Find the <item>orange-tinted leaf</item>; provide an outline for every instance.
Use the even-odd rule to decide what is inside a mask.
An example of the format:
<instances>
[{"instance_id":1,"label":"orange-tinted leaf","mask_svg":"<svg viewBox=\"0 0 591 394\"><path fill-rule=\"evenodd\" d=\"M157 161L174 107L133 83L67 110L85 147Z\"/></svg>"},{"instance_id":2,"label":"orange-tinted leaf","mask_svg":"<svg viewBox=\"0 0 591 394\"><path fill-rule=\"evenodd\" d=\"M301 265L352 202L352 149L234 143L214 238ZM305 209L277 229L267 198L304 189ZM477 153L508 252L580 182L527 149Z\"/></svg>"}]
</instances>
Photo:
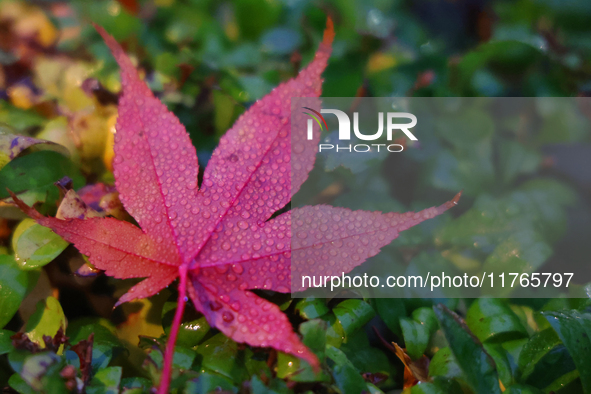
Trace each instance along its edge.
<instances>
[{"instance_id":1,"label":"orange-tinted leaf","mask_svg":"<svg viewBox=\"0 0 591 394\"><path fill-rule=\"evenodd\" d=\"M413 361L403 348L393 342L396 356L401 360L405 367L404 372L404 378L403 387L404 389L409 388L421 382L427 382L429 379L428 374L429 360L424 354L420 359Z\"/></svg>"}]
</instances>

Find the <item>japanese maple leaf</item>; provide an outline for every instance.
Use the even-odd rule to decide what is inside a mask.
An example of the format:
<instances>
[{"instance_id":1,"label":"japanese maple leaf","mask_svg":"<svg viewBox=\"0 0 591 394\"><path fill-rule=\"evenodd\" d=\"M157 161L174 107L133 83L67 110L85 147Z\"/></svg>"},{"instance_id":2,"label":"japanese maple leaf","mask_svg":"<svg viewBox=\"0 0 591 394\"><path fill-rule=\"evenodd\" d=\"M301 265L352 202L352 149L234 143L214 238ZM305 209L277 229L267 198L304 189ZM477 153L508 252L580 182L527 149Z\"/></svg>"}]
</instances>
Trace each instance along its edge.
<instances>
[{"instance_id":1,"label":"japanese maple leaf","mask_svg":"<svg viewBox=\"0 0 591 394\"><path fill-rule=\"evenodd\" d=\"M120 66L123 95L120 100L115 139L114 175L122 203L141 227L114 218L60 219L43 216L13 196L14 200L26 213L76 246L96 267L117 278L146 278L121 297L117 304L154 295L179 277L179 300L165 354L165 361L159 392L167 393L174 345L184 309L186 293L211 324L233 340L254 346L269 347L300 357L316 368L320 365L317 357L302 344L287 318L276 305L254 294L251 289L264 289L289 293L291 285L291 259L294 255L309 263L310 273L338 276L360 264L398 236L399 232L443 212L455 204L455 199L439 207L404 214L357 211L323 205L294 209L269 219L287 204L306 179L314 163L320 132L316 129L313 141L304 140L304 133L291 135L290 114L291 97L320 97L322 83L321 75L327 64L334 34L332 22L329 18L323 40L312 62L293 79L281 85L251 107L221 139L204 172L202 185L198 187L198 165L196 152L182 124L152 93L118 43L100 27L96 26Z\"/></svg>"}]
</instances>

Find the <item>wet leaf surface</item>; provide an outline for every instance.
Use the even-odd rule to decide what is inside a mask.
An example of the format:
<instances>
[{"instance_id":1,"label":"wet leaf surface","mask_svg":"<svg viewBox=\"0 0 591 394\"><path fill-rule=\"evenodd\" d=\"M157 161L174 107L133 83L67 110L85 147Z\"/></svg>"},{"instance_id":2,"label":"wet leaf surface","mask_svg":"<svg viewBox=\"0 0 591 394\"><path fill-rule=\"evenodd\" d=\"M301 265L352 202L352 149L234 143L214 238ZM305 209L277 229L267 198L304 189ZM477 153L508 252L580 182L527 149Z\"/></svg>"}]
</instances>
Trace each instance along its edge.
<instances>
[{"instance_id":1,"label":"wet leaf surface","mask_svg":"<svg viewBox=\"0 0 591 394\"><path fill-rule=\"evenodd\" d=\"M5 255L0 255L0 327L4 327L18 310L22 301L27 293L33 288L39 276L37 272L28 272L22 271L13 256Z\"/></svg>"},{"instance_id":2,"label":"wet leaf surface","mask_svg":"<svg viewBox=\"0 0 591 394\"><path fill-rule=\"evenodd\" d=\"M15 254L15 258L20 268L24 270L35 270L47 264L56 258L68 245L68 243L48 228L40 225L31 219L25 219L18 225L13 234L12 245Z\"/></svg>"},{"instance_id":3,"label":"wet leaf surface","mask_svg":"<svg viewBox=\"0 0 591 394\"><path fill-rule=\"evenodd\" d=\"M442 305L437 305L434 309L436 315L458 365L470 387L477 393L501 393L498 377L494 361L485 351L478 339L471 333L466 325L460 319L457 315Z\"/></svg>"}]
</instances>

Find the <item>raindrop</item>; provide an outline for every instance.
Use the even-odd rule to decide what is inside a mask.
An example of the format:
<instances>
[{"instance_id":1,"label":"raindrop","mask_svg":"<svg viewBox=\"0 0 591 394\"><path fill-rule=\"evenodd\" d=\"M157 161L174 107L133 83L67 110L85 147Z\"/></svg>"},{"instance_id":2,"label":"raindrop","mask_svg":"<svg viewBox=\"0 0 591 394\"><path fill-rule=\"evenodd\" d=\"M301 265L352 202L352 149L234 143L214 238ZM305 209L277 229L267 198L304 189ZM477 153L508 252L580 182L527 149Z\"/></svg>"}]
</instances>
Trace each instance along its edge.
<instances>
[{"instance_id":1,"label":"raindrop","mask_svg":"<svg viewBox=\"0 0 591 394\"><path fill-rule=\"evenodd\" d=\"M222 318L225 322L229 323L233 321L234 320L234 316L230 312L224 311L222 314Z\"/></svg>"}]
</instances>

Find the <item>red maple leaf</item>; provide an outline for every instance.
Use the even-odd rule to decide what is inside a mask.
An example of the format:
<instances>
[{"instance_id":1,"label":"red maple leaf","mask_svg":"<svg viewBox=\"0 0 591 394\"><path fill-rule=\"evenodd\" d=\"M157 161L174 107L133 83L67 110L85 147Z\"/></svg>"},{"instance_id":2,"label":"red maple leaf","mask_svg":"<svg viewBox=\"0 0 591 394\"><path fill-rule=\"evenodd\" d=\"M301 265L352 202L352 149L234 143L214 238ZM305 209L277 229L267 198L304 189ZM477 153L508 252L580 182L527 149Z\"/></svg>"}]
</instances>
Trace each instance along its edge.
<instances>
[{"instance_id":1,"label":"red maple leaf","mask_svg":"<svg viewBox=\"0 0 591 394\"><path fill-rule=\"evenodd\" d=\"M205 170L202 185L198 186L198 165L196 152L183 125L152 93L117 42L100 27L96 27L120 65L123 95L120 101L115 140L114 176L121 201L140 227L114 218L60 219L43 216L12 195L16 203L30 216L74 244L96 267L117 278L146 278L121 297L117 304L153 295L179 278L178 305L165 354L165 360L159 393L167 393L173 352L187 294L211 324L233 340L254 346L269 347L300 357L318 369L318 358L302 344L287 318L276 305L248 291L258 288L289 293L291 285L291 258L295 255L303 261L310 261L310 273L338 276L360 264L398 236L399 232L441 213L454 205L459 197L441 206L404 214L358 211L324 205L294 209L269 220L272 215L285 206L306 179L313 166L320 132L309 142L290 133L291 97L320 97L322 81L321 75L327 64L334 35L332 22L329 18L323 40L312 62L293 79L281 85L250 108L221 139Z\"/></svg>"}]
</instances>

